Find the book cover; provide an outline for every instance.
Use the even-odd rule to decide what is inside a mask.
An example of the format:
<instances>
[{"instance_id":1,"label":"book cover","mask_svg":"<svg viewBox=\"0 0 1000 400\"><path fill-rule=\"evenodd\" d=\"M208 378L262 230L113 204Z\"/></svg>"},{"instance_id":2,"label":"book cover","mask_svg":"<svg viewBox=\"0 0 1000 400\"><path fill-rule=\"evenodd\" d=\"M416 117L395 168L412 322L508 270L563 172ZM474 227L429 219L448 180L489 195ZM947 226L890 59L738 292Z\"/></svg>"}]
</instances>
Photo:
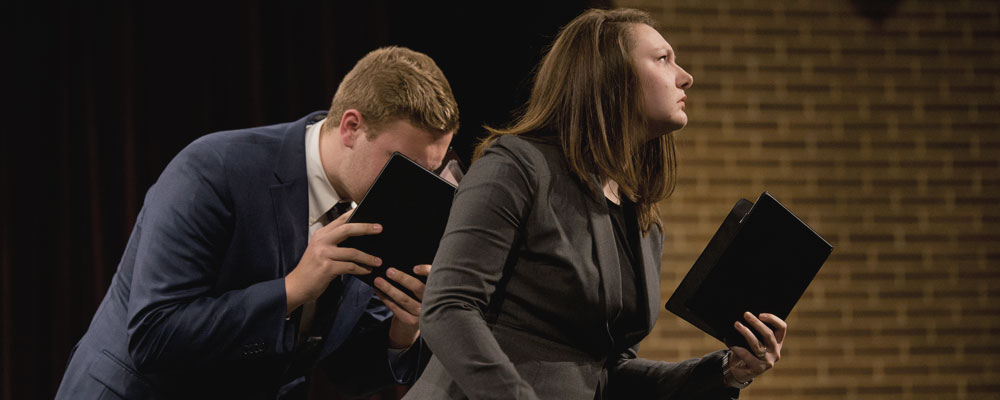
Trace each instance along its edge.
<instances>
[{"instance_id":1,"label":"book cover","mask_svg":"<svg viewBox=\"0 0 1000 400\"><path fill-rule=\"evenodd\" d=\"M707 333L730 346L747 346L746 341L732 325L738 320L744 323L743 312L749 311L755 315L765 312L786 319L794 306L831 253L833 247L765 191L754 204L742 198L738 201L688 273L665 305L667 309Z\"/></svg>"}]
</instances>

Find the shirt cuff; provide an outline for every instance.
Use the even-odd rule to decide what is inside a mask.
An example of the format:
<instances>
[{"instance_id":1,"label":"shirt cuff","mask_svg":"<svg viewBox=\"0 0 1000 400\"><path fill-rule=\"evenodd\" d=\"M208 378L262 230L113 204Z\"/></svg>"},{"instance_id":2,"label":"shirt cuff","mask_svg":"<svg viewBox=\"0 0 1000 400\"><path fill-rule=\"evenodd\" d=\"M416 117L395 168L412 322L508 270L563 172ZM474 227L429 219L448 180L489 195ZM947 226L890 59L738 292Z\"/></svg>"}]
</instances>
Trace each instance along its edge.
<instances>
[{"instance_id":1,"label":"shirt cuff","mask_svg":"<svg viewBox=\"0 0 1000 400\"><path fill-rule=\"evenodd\" d=\"M412 346L400 349L387 348L387 355L391 373L394 380L398 383L404 382L408 372L409 372L409 363L405 362L404 358Z\"/></svg>"}]
</instances>

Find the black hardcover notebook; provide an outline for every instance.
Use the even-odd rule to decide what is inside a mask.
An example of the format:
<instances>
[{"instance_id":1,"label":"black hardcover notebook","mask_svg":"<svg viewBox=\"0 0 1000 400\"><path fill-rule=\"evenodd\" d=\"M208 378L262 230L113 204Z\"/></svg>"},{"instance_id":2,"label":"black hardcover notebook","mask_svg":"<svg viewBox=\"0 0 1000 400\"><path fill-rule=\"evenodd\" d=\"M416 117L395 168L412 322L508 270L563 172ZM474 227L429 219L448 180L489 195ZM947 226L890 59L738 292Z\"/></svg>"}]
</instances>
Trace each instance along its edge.
<instances>
[{"instance_id":1,"label":"black hardcover notebook","mask_svg":"<svg viewBox=\"0 0 1000 400\"><path fill-rule=\"evenodd\" d=\"M445 229L456 187L444 179L397 152L390 158L350 218L348 223L380 223L384 231L376 235L351 237L342 242L339 246L354 248L381 258L383 266L372 269L372 274L355 276L372 286L375 277L382 277L412 297L412 293L385 276L386 269L392 267L412 275L425 282L425 277L414 275L412 271L414 266L432 262Z\"/></svg>"},{"instance_id":2,"label":"black hardcover notebook","mask_svg":"<svg viewBox=\"0 0 1000 400\"><path fill-rule=\"evenodd\" d=\"M743 318L743 312L749 311L755 315L766 312L786 319L793 308L832 251L832 246L765 191L754 204L742 198L738 201L666 304L666 309L730 346L747 347L747 342L732 325L738 320L756 333Z\"/></svg>"}]
</instances>

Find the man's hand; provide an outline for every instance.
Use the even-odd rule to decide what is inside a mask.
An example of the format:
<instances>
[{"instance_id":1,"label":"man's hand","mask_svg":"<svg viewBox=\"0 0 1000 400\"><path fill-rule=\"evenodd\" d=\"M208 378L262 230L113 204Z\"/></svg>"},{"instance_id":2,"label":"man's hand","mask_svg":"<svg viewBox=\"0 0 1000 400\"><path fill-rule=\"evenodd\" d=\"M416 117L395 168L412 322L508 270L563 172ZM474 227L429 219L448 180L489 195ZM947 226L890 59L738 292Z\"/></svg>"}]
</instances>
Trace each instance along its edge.
<instances>
[{"instance_id":1,"label":"man's hand","mask_svg":"<svg viewBox=\"0 0 1000 400\"><path fill-rule=\"evenodd\" d=\"M378 234L383 230L380 224L345 223L354 210L343 214L338 218L315 232L298 264L285 278L285 284L287 304L286 313L290 313L304 303L315 300L324 292L334 278L343 274L364 275L370 273L370 270L355 263L377 267L381 265L381 259L358 250L350 248L338 247L339 244L349 237Z\"/></svg>"},{"instance_id":2,"label":"man's hand","mask_svg":"<svg viewBox=\"0 0 1000 400\"><path fill-rule=\"evenodd\" d=\"M733 324L747 341L750 350L737 346L731 347L732 355L729 366L734 378L741 382L746 382L764 373L773 367L780 358L784 339L786 335L787 325L783 320L772 314L763 313L758 317L746 311L743 318L762 336L763 342L759 341L745 325L738 321ZM773 331L767 324L776 327Z\"/></svg>"},{"instance_id":3,"label":"man's hand","mask_svg":"<svg viewBox=\"0 0 1000 400\"><path fill-rule=\"evenodd\" d=\"M415 299L402 292L387 281L380 277L373 280L377 289L376 293L380 298L394 314L389 331L389 348L398 349L407 348L413 344L419 335L419 319L421 312L421 303L425 286L420 280L401 271L391 267L386 270L387 277L403 286L416 295ZM429 275L432 265L424 264L413 267L414 274L425 277Z\"/></svg>"}]
</instances>

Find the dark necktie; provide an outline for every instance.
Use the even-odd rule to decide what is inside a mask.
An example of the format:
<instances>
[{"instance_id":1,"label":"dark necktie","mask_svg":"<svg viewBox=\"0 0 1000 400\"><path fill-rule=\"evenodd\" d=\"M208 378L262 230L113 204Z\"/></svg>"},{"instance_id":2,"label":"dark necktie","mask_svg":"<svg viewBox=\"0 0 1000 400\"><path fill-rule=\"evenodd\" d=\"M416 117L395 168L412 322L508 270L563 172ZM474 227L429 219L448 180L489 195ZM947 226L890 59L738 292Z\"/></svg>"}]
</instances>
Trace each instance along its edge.
<instances>
[{"instance_id":1,"label":"dark necktie","mask_svg":"<svg viewBox=\"0 0 1000 400\"><path fill-rule=\"evenodd\" d=\"M327 221L324 225L330 223L343 214L351 210L351 202L337 202L331 209L326 212Z\"/></svg>"},{"instance_id":2,"label":"dark necktie","mask_svg":"<svg viewBox=\"0 0 1000 400\"><path fill-rule=\"evenodd\" d=\"M342 293L342 279L338 277L333 279L328 287L314 303L303 304L303 312L297 344L314 345L322 341L329 332L335 317L337 304ZM324 226L335 220L341 215L351 209L351 202L337 202L325 215L327 219L324 223Z\"/></svg>"}]
</instances>

